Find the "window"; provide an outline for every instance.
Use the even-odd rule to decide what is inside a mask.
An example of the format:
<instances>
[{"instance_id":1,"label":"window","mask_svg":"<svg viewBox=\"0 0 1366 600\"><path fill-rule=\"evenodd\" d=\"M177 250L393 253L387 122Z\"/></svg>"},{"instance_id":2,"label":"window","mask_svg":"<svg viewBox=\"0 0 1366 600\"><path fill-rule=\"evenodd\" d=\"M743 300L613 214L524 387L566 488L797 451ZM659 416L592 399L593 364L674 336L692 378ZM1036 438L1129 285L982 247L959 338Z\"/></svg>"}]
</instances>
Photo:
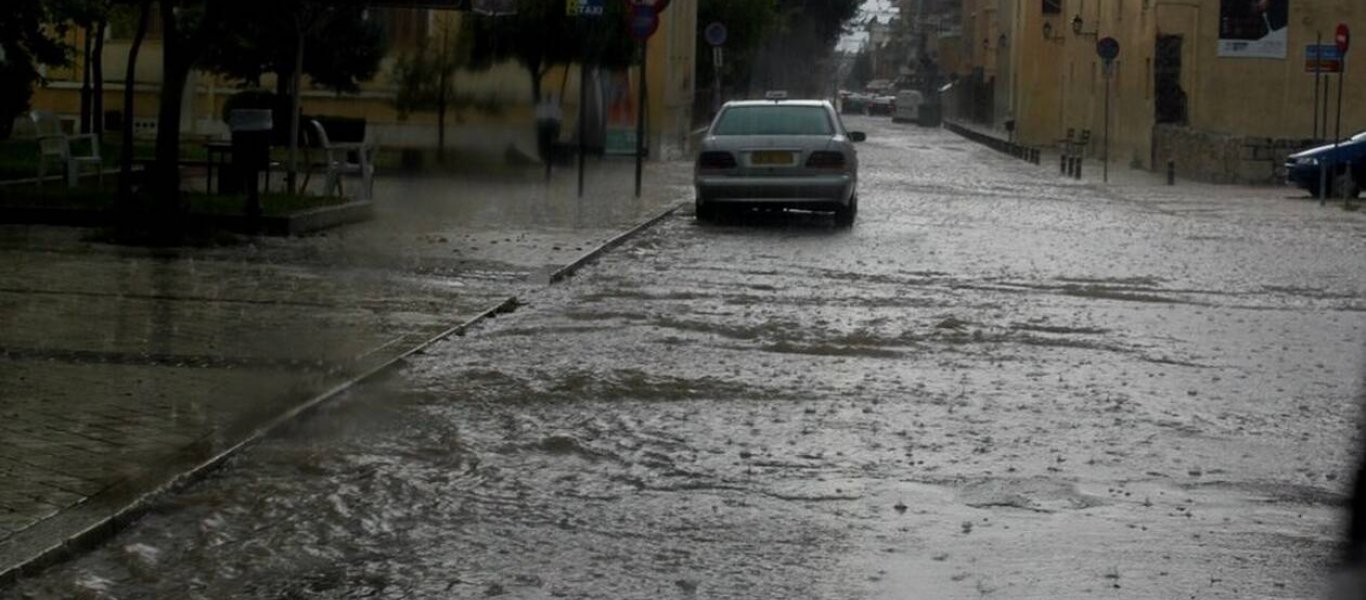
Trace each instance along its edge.
<instances>
[{"instance_id":1,"label":"window","mask_svg":"<svg viewBox=\"0 0 1366 600\"><path fill-rule=\"evenodd\" d=\"M833 128L826 110L820 106L785 106L776 104L760 106L745 106L730 108L723 113L712 134L720 136L749 135L833 135Z\"/></svg>"},{"instance_id":2,"label":"window","mask_svg":"<svg viewBox=\"0 0 1366 600\"><path fill-rule=\"evenodd\" d=\"M1043 14L1062 14L1062 0L1042 0L1042 10Z\"/></svg>"}]
</instances>

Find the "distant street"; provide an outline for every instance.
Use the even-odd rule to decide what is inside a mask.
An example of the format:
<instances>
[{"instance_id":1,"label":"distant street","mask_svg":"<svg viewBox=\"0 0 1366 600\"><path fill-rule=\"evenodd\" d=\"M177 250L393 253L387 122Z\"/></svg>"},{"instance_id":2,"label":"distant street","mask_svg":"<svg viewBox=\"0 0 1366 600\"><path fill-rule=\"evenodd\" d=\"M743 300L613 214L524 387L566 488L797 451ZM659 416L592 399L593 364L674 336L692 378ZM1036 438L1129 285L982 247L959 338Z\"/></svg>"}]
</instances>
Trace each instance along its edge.
<instances>
[{"instance_id":1,"label":"distant street","mask_svg":"<svg viewBox=\"0 0 1366 600\"><path fill-rule=\"evenodd\" d=\"M852 229L836 229L824 215L770 214L702 226L686 208L561 284L526 293L518 310L411 358L402 368L359 387L296 429L251 449L206 480L166 499L142 520L95 551L0 592L0 598L901 598L1173 599L1311 598L1322 594L1334 556L1357 437L1366 337L1366 215L1320 206L1289 189L1160 184L1119 167L1112 187L1058 178L1056 165L1029 166L940 130L853 116L848 128L864 131L859 220Z\"/></svg>"}]
</instances>

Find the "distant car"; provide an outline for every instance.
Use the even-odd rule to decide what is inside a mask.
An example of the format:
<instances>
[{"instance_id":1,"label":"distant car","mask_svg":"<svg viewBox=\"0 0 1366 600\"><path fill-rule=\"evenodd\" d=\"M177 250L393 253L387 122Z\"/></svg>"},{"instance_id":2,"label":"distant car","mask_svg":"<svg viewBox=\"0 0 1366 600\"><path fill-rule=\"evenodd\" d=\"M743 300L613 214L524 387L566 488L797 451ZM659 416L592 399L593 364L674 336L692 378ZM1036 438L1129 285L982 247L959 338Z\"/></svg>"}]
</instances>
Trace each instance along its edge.
<instances>
[{"instance_id":1,"label":"distant car","mask_svg":"<svg viewBox=\"0 0 1366 600\"><path fill-rule=\"evenodd\" d=\"M1338 144L1336 148L1330 144L1304 150L1289 156L1286 163L1287 183L1305 189L1313 196L1319 196L1321 164L1326 165L1328 170L1326 174L1327 185L1326 196L1352 198L1357 197L1366 181L1366 130L1353 136Z\"/></svg>"},{"instance_id":2,"label":"distant car","mask_svg":"<svg viewBox=\"0 0 1366 600\"><path fill-rule=\"evenodd\" d=\"M868 95L856 93L851 93L846 96L842 96L840 105L842 114L866 114L869 102L871 101L872 97Z\"/></svg>"},{"instance_id":3,"label":"distant car","mask_svg":"<svg viewBox=\"0 0 1366 600\"><path fill-rule=\"evenodd\" d=\"M892 116L896 110L896 96L875 96L868 104L867 109L867 115Z\"/></svg>"},{"instance_id":4,"label":"distant car","mask_svg":"<svg viewBox=\"0 0 1366 600\"><path fill-rule=\"evenodd\" d=\"M837 223L845 227L854 223L858 206L857 190L858 160L854 144L866 138L862 132L848 132L832 104L819 100L730 101L723 106L704 136L695 165L695 202L697 218L702 221L714 220L723 207L792 208L833 212Z\"/></svg>"},{"instance_id":5,"label":"distant car","mask_svg":"<svg viewBox=\"0 0 1366 600\"><path fill-rule=\"evenodd\" d=\"M920 110L924 102L923 96L919 91L909 90L905 90L898 93L894 106L893 122L904 123L917 122L921 119Z\"/></svg>"}]
</instances>

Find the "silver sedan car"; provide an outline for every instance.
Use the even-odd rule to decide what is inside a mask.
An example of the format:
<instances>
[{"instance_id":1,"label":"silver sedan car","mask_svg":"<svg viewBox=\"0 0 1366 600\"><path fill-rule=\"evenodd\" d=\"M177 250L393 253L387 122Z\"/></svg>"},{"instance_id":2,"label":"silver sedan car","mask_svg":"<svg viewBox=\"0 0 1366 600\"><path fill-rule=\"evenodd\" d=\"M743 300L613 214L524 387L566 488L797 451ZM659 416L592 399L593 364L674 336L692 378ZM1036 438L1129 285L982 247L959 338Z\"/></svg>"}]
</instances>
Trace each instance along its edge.
<instances>
[{"instance_id":1,"label":"silver sedan car","mask_svg":"<svg viewBox=\"0 0 1366 600\"><path fill-rule=\"evenodd\" d=\"M694 177L697 219L713 220L721 208L728 206L782 208L833 211L838 225L852 225L858 209L857 186L858 160L853 143L865 140L863 132L847 132L834 107L829 102L816 100L732 101L724 105L707 131L696 160Z\"/></svg>"}]
</instances>

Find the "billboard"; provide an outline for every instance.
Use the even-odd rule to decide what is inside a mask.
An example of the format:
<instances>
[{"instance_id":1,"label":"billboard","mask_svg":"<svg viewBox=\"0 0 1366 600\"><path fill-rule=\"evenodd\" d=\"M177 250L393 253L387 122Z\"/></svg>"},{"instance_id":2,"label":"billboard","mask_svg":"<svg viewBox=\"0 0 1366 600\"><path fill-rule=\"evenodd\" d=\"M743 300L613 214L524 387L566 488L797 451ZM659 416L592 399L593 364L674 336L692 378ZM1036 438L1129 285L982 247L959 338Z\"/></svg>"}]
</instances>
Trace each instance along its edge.
<instances>
[{"instance_id":1,"label":"billboard","mask_svg":"<svg viewBox=\"0 0 1366 600\"><path fill-rule=\"evenodd\" d=\"M636 154L637 107L633 92L639 73L638 67L609 72L607 80L604 82L605 102L607 110L605 150L606 154L631 155Z\"/></svg>"},{"instance_id":2,"label":"billboard","mask_svg":"<svg viewBox=\"0 0 1366 600\"><path fill-rule=\"evenodd\" d=\"M1283 59L1287 58L1289 12L1288 7L1290 0L1220 0L1218 56L1240 58L1268 58Z\"/></svg>"}]
</instances>

